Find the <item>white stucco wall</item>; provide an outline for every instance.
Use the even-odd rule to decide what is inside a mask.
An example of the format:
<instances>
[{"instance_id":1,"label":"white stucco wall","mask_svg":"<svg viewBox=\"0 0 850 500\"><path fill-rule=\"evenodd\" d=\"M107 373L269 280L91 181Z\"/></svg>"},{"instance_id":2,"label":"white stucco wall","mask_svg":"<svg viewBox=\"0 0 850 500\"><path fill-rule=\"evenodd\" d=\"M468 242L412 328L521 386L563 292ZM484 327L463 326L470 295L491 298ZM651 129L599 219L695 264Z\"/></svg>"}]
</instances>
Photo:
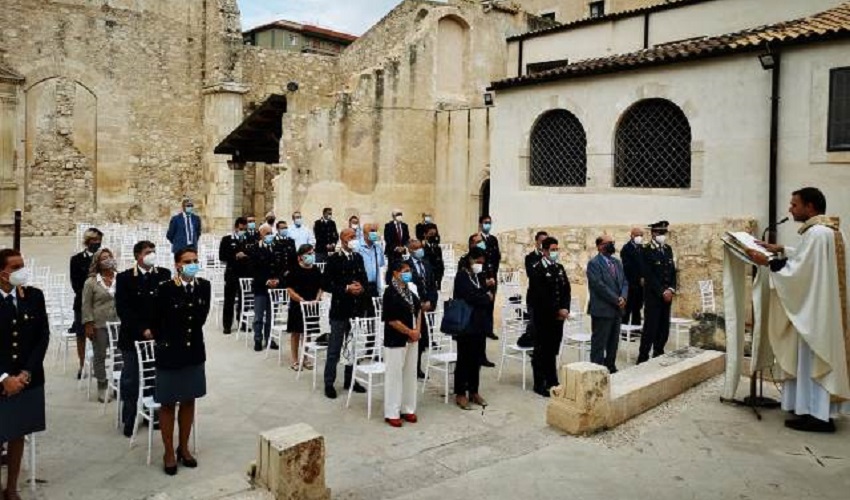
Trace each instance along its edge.
<instances>
[{"instance_id":1,"label":"white stucco wall","mask_svg":"<svg viewBox=\"0 0 850 500\"><path fill-rule=\"evenodd\" d=\"M650 15L649 28L649 46L703 36L719 35L802 17L823 11L841 4L844 0L716 0L657 12ZM538 36L523 41L523 68L531 63L567 59L573 62L585 59L625 53L642 50L644 41L644 15L639 15L623 19L591 24L564 31ZM519 51L515 46L520 42L512 41L507 66L509 76L517 76Z\"/></svg>"},{"instance_id":2,"label":"white stucco wall","mask_svg":"<svg viewBox=\"0 0 850 500\"><path fill-rule=\"evenodd\" d=\"M491 146L492 210L499 232L531 226L635 224L667 219L673 224L715 222L728 217L755 217L763 225L767 222L770 100L770 72L763 70L752 54L598 76L499 91L494 116ZM806 185L821 187L829 199L829 213L850 221L850 153L826 155L825 139L829 68L850 65L850 40L788 50L783 62L779 179L780 214L785 212L790 191ZM613 152L616 123L624 111L636 101L650 97L666 98L677 104L687 114L692 130L692 188L688 190L648 190L613 188ZM528 186L528 136L537 117L546 110L563 107L576 115L584 125L588 141L588 182L586 188L541 188ZM780 233L787 238L794 234L790 224Z\"/></svg>"}]
</instances>

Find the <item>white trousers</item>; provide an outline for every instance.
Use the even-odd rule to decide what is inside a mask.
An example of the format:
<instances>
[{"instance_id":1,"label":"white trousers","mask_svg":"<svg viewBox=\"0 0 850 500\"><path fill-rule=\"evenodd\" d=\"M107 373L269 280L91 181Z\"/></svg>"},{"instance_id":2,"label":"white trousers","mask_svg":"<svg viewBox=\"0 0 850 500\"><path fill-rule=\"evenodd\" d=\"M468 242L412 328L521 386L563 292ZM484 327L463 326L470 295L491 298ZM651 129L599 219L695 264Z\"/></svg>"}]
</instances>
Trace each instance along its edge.
<instances>
[{"instance_id":1,"label":"white trousers","mask_svg":"<svg viewBox=\"0 0 850 500\"><path fill-rule=\"evenodd\" d=\"M384 359L386 368L384 384L384 410L385 418L398 419L401 414L415 414L417 399L417 365L418 343L408 343L406 347L396 348L385 348Z\"/></svg>"}]
</instances>

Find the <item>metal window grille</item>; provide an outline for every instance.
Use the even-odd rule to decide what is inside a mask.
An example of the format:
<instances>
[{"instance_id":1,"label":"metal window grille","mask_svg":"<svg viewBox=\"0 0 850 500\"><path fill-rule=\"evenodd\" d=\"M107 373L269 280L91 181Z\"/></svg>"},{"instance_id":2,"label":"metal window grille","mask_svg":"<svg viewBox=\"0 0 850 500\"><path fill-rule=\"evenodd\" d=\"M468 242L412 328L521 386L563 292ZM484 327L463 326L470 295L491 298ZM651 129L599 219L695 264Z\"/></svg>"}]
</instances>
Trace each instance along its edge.
<instances>
[{"instance_id":1,"label":"metal window grille","mask_svg":"<svg viewBox=\"0 0 850 500\"><path fill-rule=\"evenodd\" d=\"M586 134L579 120L569 111L559 109L546 112L538 120L531 134L531 145L530 185L535 186L585 186L587 173Z\"/></svg>"},{"instance_id":2,"label":"metal window grille","mask_svg":"<svg viewBox=\"0 0 850 500\"><path fill-rule=\"evenodd\" d=\"M650 99L639 102L630 108L623 117L616 133L615 187L664 188L689 188L691 184L691 129L687 118L678 106L664 99Z\"/></svg>"},{"instance_id":3,"label":"metal window grille","mask_svg":"<svg viewBox=\"0 0 850 500\"><path fill-rule=\"evenodd\" d=\"M850 151L850 67L831 69L830 80L830 92L828 122L828 151Z\"/></svg>"}]
</instances>

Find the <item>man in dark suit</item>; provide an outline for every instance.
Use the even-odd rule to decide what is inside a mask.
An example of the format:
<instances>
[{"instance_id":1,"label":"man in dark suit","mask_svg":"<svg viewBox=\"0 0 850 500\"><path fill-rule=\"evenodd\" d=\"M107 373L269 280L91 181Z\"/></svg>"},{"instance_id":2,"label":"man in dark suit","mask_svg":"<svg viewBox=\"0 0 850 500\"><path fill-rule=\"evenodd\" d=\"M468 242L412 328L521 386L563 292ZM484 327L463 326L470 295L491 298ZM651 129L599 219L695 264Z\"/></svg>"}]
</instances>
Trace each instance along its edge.
<instances>
[{"instance_id":1,"label":"man in dark suit","mask_svg":"<svg viewBox=\"0 0 850 500\"><path fill-rule=\"evenodd\" d=\"M501 254L499 244L497 237L491 234L492 224L492 218L488 215L484 215L479 218L479 231L485 246L485 250L487 266L490 272L489 277L493 278L498 284L498 276L501 260ZM498 340L498 336L495 335L493 331L487 332L487 337L493 340ZM493 290L494 295L498 292L495 286ZM491 306L495 308L495 303Z\"/></svg>"},{"instance_id":2,"label":"man in dark suit","mask_svg":"<svg viewBox=\"0 0 850 500\"><path fill-rule=\"evenodd\" d=\"M74 293L73 309L74 315L74 322L71 329L76 335L76 344L79 363L77 378L80 378L84 363L86 342L85 332L81 320L82 294L84 284L88 277L89 270L93 256L101 247L103 233L95 228L90 228L85 231L83 239L84 250L71 257L69 273L72 289Z\"/></svg>"},{"instance_id":3,"label":"man in dark suit","mask_svg":"<svg viewBox=\"0 0 850 500\"><path fill-rule=\"evenodd\" d=\"M126 437L131 437L136 416L139 381L138 360L134 342L153 339L152 327L155 321L156 302L159 285L171 279L171 270L154 265L156 261L155 244L149 241L141 241L135 244L133 251L136 262L133 267L118 274L116 280L115 305L121 324L118 342L118 348L122 351L123 367L121 371L121 388L123 432Z\"/></svg>"},{"instance_id":4,"label":"man in dark suit","mask_svg":"<svg viewBox=\"0 0 850 500\"><path fill-rule=\"evenodd\" d=\"M483 236L479 231L469 236L468 245L470 252L474 247L482 250L485 254L485 261L483 265L483 273L486 277L485 285L488 291L495 297L497 292L498 285L497 274L486 250L486 245L484 241ZM489 305L489 321L487 329L486 336L493 339L499 339L493 334L494 316L495 305L491 302ZM487 358L486 348L481 361L481 366L492 368L496 365ZM458 268L467 257L467 255L463 255L459 261Z\"/></svg>"},{"instance_id":5,"label":"man in dark suit","mask_svg":"<svg viewBox=\"0 0 850 500\"><path fill-rule=\"evenodd\" d=\"M524 263L527 280L530 289L530 283L533 267L543 258L542 247L542 242L548 237L548 233L544 231L538 231L535 236L535 246L534 250L525 256ZM528 322L526 329L526 337L520 340L520 345L525 346L529 340L533 341L535 329L533 319ZM526 306L529 317L533 318L532 306L528 301L530 291L526 291Z\"/></svg>"},{"instance_id":6,"label":"man in dark suit","mask_svg":"<svg viewBox=\"0 0 850 500\"><path fill-rule=\"evenodd\" d=\"M176 254L180 250L191 247L197 248L202 232L202 226L200 217L194 213L194 203L187 198L182 201L182 211L171 218L166 236L168 240L172 245L172 253Z\"/></svg>"},{"instance_id":7,"label":"man in dark suit","mask_svg":"<svg viewBox=\"0 0 850 500\"><path fill-rule=\"evenodd\" d=\"M233 233L222 238L219 248L219 261L223 262L226 266L224 278L224 300L222 314L223 334L230 334L234 315L234 310L240 290L239 279L251 276L250 259L247 247L246 233L248 221L245 217L238 217L235 222Z\"/></svg>"},{"instance_id":8,"label":"man in dark suit","mask_svg":"<svg viewBox=\"0 0 850 500\"><path fill-rule=\"evenodd\" d=\"M433 271L438 292L441 289L441 285L445 274L445 266L442 249L439 244L439 238L436 225L430 223L425 229L425 239L423 242L423 247L426 259L429 263Z\"/></svg>"},{"instance_id":9,"label":"man in dark suit","mask_svg":"<svg viewBox=\"0 0 850 500\"><path fill-rule=\"evenodd\" d=\"M403 253L410 239L410 235L408 225L403 222L403 213L399 208L392 211L392 220L386 224L384 229L385 251L388 258L395 253Z\"/></svg>"},{"instance_id":10,"label":"man in dark suit","mask_svg":"<svg viewBox=\"0 0 850 500\"><path fill-rule=\"evenodd\" d=\"M612 236L604 235L596 239L598 254L588 262L586 270L589 293L589 312L592 322L591 350L590 355L592 363L606 366L611 374L617 372L616 363L617 349L619 341L621 320L628 292L628 284L621 262L614 257L616 250Z\"/></svg>"},{"instance_id":11,"label":"man in dark suit","mask_svg":"<svg viewBox=\"0 0 850 500\"><path fill-rule=\"evenodd\" d=\"M642 325L641 313L644 301L642 281L640 273L640 253L643 243L643 230L639 228L632 228L630 241L623 246L621 252L622 263L629 287L626 307L624 311L623 323L631 325Z\"/></svg>"},{"instance_id":12,"label":"man in dark suit","mask_svg":"<svg viewBox=\"0 0 850 500\"><path fill-rule=\"evenodd\" d=\"M41 290L27 286L28 272L19 251L4 248L0 253L0 444L7 442L7 480L3 498L10 500L19 500L17 483L24 451L25 436L45 430L44 360L48 347L50 331L44 296Z\"/></svg>"},{"instance_id":13,"label":"man in dark suit","mask_svg":"<svg viewBox=\"0 0 850 500\"><path fill-rule=\"evenodd\" d=\"M532 267L528 302L531 308L536 329L534 340L534 352L532 361L534 376L534 391L544 397L549 397L551 387L558 385L558 376L556 362L563 336L564 321L569 317L571 296L571 286L563 266L558 263L560 255L558 242L555 238L549 237L542 242L542 259Z\"/></svg>"},{"instance_id":14,"label":"man in dark suit","mask_svg":"<svg viewBox=\"0 0 850 500\"><path fill-rule=\"evenodd\" d=\"M421 241L412 238L408 244L408 251L410 258L408 262L413 276L413 283L417 289L417 293L421 303L423 312L427 312L435 310L439 297L435 274L428 261ZM427 350L430 341L430 337L428 328L422 328L419 343L419 354L417 358L417 365L419 378L424 378L424 373L421 368L421 354Z\"/></svg>"},{"instance_id":15,"label":"man in dark suit","mask_svg":"<svg viewBox=\"0 0 850 500\"><path fill-rule=\"evenodd\" d=\"M253 324L254 338L254 350L258 352L263 350L267 344L274 350L280 349L275 342L269 343L272 321L272 314L270 297L268 293L269 289L278 289L282 287L285 277L285 270L283 266L283 261L274 242L275 237L270 227L266 226L259 229L260 241L251 252L251 259L253 271L252 289L254 297L254 320Z\"/></svg>"},{"instance_id":16,"label":"man in dark suit","mask_svg":"<svg viewBox=\"0 0 850 500\"><path fill-rule=\"evenodd\" d=\"M645 244L641 252L641 275L644 280L645 308L645 318L637 362L639 364L648 361L651 349L653 358L663 355L665 346L669 337L671 308L672 301L676 293L677 281L677 275L672 248L667 243L667 237L669 222L661 221L651 225L652 240Z\"/></svg>"},{"instance_id":17,"label":"man in dark suit","mask_svg":"<svg viewBox=\"0 0 850 500\"><path fill-rule=\"evenodd\" d=\"M343 344L350 333L350 320L357 317L367 317L375 315L371 296L367 293L365 285L368 281L363 259L357 251L358 244L355 231L349 228L341 231L341 250L329 257L322 278L322 289L332 294L331 305L329 315L331 331L329 337L327 357L324 374L325 396L333 400L338 396L334 385ZM353 367L346 364L344 386L347 390L352 382ZM359 393L366 392L363 387L356 383L353 390Z\"/></svg>"},{"instance_id":18,"label":"man in dark suit","mask_svg":"<svg viewBox=\"0 0 850 500\"><path fill-rule=\"evenodd\" d=\"M339 239L339 235L335 221L333 219L333 213L332 208L327 207L323 209L323 217L315 221L313 230L316 240L316 245L315 250L317 262L325 262L330 254L334 253Z\"/></svg>"},{"instance_id":19,"label":"man in dark suit","mask_svg":"<svg viewBox=\"0 0 850 500\"><path fill-rule=\"evenodd\" d=\"M427 231L430 226L437 227L433 221L433 217L427 212L422 214L422 221L416 224L415 229L415 238L421 241L425 241L427 237ZM437 230L437 239L439 239L439 234ZM439 244L439 240L437 243Z\"/></svg>"}]
</instances>

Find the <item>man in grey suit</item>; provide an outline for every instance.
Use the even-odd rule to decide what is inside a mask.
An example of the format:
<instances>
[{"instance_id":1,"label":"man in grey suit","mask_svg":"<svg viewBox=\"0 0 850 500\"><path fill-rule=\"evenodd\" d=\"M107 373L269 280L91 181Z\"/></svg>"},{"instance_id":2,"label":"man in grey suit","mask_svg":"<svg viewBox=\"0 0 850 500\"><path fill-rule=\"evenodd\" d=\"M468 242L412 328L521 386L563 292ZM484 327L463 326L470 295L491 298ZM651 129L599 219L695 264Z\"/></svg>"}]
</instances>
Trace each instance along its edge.
<instances>
[{"instance_id":1,"label":"man in grey suit","mask_svg":"<svg viewBox=\"0 0 850 500\"><path fill-rule=\"evenodd\" d=\"M612 256L617 252L612 236L604 235L596 239L598 255L589 261L586 272L588 281L589 297L589 313L592 319L591 362L607 367L612 374L617 372L616 361L622 315L627 302L628 284L621 261Z\"/></svg>"}]
</instances>

